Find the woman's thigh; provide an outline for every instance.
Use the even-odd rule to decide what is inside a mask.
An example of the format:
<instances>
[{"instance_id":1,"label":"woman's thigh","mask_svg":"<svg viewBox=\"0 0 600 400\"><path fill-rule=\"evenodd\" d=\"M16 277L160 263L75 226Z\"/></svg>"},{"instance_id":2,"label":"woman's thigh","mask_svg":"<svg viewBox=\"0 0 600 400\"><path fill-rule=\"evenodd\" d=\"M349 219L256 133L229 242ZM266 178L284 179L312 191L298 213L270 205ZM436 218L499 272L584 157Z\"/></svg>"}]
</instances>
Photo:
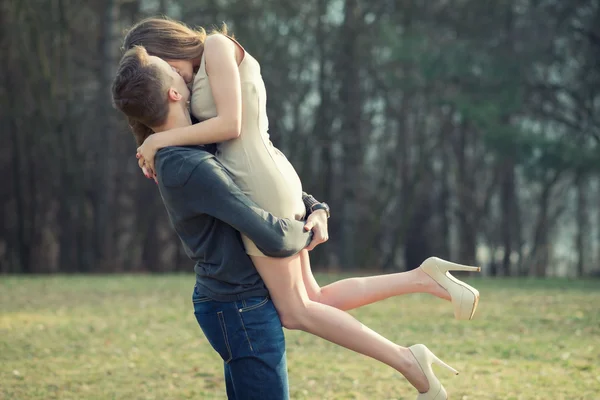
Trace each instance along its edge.
<instances>
[{"instance_id":1,"label":"woman's thigh","mask_svg":"<svg viewBox=\"0 0 600 400\"><path fill-rule=\"evenodd\" d=\"M300 253L301 265L303 281L307 292L308 297L313 301L320 302L321 289L319 285L313 275L311 266L310 262L310 258L308 250L302 250Z\"/></svg>"},{"instance_id":2,"label":"woman's thigh","mask_svg":"<svg viewBox=\"0 0 600 400\"><path fill-rule=\"evenodd\" d=\"M285 258L275 258L255 256L251 256L253 262L268 289L275 306L283 320L282 312L290 311L296 306L310 301L308 296L303 277L301 257L300 253L291 257Z\"/></svg>"}]
</instances>

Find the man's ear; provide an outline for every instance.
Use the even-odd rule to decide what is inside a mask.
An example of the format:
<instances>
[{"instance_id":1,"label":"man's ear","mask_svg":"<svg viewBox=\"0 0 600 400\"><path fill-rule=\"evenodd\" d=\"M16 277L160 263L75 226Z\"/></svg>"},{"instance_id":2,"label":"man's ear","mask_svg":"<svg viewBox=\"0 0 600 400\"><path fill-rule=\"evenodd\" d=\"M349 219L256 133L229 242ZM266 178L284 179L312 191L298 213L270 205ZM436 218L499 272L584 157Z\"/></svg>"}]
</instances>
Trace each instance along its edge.
<instances>
[{"instance_id":1,"label":"man's ear","mask_svg":"<svg viewBox=\"0 0 600 400\"><path fill-rule=\"evenodd\" d=\"M170 100L176 102L181 100L182 99L182 95L176 89L171 87L168 92L168 96Z\"/></svg>"}]
</instances>

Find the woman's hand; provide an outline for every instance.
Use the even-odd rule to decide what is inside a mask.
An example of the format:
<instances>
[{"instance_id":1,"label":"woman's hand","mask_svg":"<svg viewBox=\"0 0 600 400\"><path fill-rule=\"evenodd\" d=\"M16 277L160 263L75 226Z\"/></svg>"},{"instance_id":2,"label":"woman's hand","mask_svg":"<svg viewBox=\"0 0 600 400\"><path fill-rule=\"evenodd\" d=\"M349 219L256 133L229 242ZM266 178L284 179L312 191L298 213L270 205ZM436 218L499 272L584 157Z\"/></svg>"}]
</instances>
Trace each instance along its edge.
<instances>
[{"instance_id":1,"label":"woman's hand","mask_svg":"<svg viewBox=\"0 0 600 400\"><path fill-rule=\"evenodd\" d=\"M139 154L141 153L137 153L136 157L138 160L138 165L142 171L145 176L150 179L154 179L155 183L159 184L158 183L157 179L156 174L152 174L150 173L148 168L147 168L145 159Z\"/></svg>"},{"instance_id":2,"label":"woman's hand","mask_svg":"<svg viewBox=\"0 0 600 400\"><path fill-rule=\"evenodd\" d=\"M146 170L145 173L147 172L150 176L147 175L147 177L155 177L154 161L155 155L159 148L156 142L156 134L154 134L145 139L145 140L141 146L137 148L137 154L139 159L144 161L144 165ZM142 168L143 172L144 170L143 166Z\"/></svg>"}]
</instances>

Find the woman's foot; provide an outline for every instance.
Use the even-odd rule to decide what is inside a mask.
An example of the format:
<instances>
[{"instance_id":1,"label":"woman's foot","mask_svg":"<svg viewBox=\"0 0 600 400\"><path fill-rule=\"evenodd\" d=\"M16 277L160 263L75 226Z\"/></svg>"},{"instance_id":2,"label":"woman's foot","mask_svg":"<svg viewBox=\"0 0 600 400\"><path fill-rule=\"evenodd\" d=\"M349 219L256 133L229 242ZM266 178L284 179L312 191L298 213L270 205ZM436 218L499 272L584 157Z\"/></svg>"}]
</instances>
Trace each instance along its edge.
<instances>
[{"instance_id":1,"label":"woman's foot","mask_svg":"<svg viewBox=\"0 0 600 400\"><path fill-rule=\"evenodd\" d=\"M422 286L422 292L431 294L441 299L448 301L452 300L451 296L446 289L444 289L441 285L425 272L421 266L413 271L417 276L417 280Z\"/></svg>"},{"instance_id":2,"label":"woman's foot","mask_svg":"<svg viewBox=\"0 0 600 400\"><path fill-rule=\"evenodd\" d=\"M409 348L404 348L401 350L402 354L402 358L404 362L404 365L402 373L409 383L415 387L419 393L426 393L429 389L429 382L425 374L420 366L418 361L415 356Z\"/></svg>"},{"instance_id":3,"label":"woman's foot","mask_svg":"<svg viewBox=\"0 0 600 400\"><path fill-rule=\"evenodd\" d=\"M440 288L435 289L430 293L453 302L455 318L461 320L468 320L472 319L477 307L479 299L479 293L476 289L451 275L448 271L462 271L479 272L481 268L457 264L435 257L430 257L421 264L419 270L429 276ZM445 293L439 292L441 288Z\"/></svg>"},{"instance_id":4,"label":"woman's foot","mask_svg":"<svg viewBox=\"0 0 600 400\"><path fill-rule=\"evenodd\" d=\"M420 370L420 374L410 377L405 374L406 378L412 383L419 392L416 400L446 400L448 397L445 389L433 372L431 364L435 363L446 368L456 374L458 374L458 371L446 364L437 357L424 345L420 344L416 344L407 349L412 355L415 362ZM409 372L416 373L416 367ZM423 385L423 377L427 383Z\"/></svg>"}]
</instances>

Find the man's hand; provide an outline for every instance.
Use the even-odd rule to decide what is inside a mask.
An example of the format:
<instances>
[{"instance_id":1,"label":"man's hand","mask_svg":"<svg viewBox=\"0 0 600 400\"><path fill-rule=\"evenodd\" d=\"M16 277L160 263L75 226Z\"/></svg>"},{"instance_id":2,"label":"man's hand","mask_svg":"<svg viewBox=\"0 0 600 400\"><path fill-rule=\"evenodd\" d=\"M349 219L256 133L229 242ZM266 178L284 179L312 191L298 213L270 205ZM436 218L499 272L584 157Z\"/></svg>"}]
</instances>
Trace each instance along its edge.
<instances>
[{"instance_id":1,"label":"man's hand","mask_svg":"<svg viewBox=\"0 0 600 400\"><path fill-rule=\"evenodd\" d=\"M313 231L313 238L310 244L305 248L310 251L318 245L327 241L328 239L328 221L327 214L325 210L316 210L308 216L304 228L307 231Z\"/></svg>"}]
</instances>

